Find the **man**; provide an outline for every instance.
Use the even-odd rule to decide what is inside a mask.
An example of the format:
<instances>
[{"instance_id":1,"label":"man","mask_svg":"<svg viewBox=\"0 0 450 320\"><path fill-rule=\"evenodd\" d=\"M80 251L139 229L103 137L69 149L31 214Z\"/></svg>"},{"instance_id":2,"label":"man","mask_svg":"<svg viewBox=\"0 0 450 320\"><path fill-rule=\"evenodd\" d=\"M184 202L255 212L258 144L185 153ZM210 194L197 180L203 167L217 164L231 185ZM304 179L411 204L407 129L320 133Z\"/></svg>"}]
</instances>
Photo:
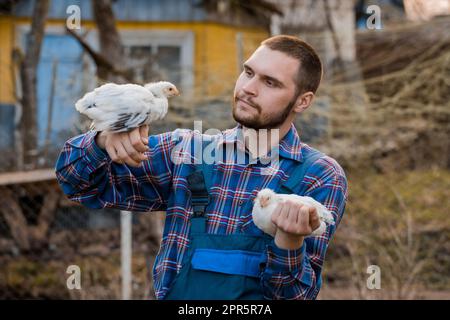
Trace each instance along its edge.
<instances>
[{"instance_id":1,"label":"man","mask_svg":"<svg viewBox=\"0 0 450 320\"><path fill-rule=\"evenodd\" d=\"M322 78L322 67L319 57L311 46L296 37L276 36L263 41L260 46L244 64L244 69L236 82L232 114L238 125L219 134L220 145L233 146L245 153L246 164L238 163L235 157L203 167L174 160L174 154L192 159L197 157L186 146L195 139L196 134L190 130L178 130L148 137L148 127L141 127L127 133L90 132L68 140L57 161L56 170L59 183L69 198L91 208L111 207L135 211L166 210L165 226L160 250L155 262L153 273L156 297L162 299L315 299L321 287L321 274L327 247L343 215L347 194L347 181L343 171L336 161L301 142L293 123L294 118L310 106ZM292 202L279 203L272 216L272 221L277 228L274 239L265 234L254 225L251 214L254 200L259 190L269 187L277 192L294 193L312 197L326 206L333 214L336 224L328 226L324 236L307 237L321 224L314 208ZM274 147L278 147L277 167L263 161ZM277 130L278 138L268 135L263 139L259 139L265 129ZM251 139L258 139L258 145L241 138L243 134ZM272 174L262 173L266 168L273 168Z\"/></svg>"}]
</instances>

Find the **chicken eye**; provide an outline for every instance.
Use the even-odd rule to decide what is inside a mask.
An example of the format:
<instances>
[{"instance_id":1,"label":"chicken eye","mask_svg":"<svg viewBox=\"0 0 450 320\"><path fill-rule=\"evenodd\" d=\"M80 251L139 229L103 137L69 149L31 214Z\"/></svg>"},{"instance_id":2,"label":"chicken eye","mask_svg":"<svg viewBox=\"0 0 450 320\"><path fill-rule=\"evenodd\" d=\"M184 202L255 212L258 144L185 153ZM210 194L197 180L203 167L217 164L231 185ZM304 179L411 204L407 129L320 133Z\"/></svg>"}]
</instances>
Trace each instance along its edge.
<instances>
[{"instance_id":1,"label":"chicken eye","mask_svg":"<svg viewBox=\"0 0 450 320\"><path fill-rule=\"evenodd\" d=\"M169 91L172 91L173 89L174 88L169 88Z\"/></svg>"}]
</instances>

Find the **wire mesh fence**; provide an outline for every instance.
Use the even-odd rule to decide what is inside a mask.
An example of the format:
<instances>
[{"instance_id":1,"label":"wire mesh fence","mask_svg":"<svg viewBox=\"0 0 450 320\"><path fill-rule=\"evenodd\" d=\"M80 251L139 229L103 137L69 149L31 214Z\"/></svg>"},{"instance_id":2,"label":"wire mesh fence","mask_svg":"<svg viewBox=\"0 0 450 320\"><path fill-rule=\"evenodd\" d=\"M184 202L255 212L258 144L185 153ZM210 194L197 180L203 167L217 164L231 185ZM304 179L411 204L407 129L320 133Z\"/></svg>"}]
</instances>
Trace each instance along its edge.
<instances>
[{"instance_id":1,"label":"wire mesh fence","mask_svg":"<svg viewBox=\"0 0 450 320\"><path fill-rule=\"evenodd\" d=\"M337 261L324 271L325 281L349 287L349 279L355 279L355 297L366 298L370 296L363 286L366 266L369 262L384 263L391 274L394 297L406 297L409 290L420 280L422 286L428 280L447 290L449 282L434 275L447 272L449 249L440 235L448 231L448 219L442 214L448 203L448 192L442 189L448 185L449 111L449 39L443 36L432 45L434 38L422 42L412 39L411 33L423 40L432 32L414 27L410 30L398 30L389 37L366 34L358 35L360 60L346 67L348 73L360 76L349 80L346 75L334 73L332 79L326 79L313 106L296 121L304 142L313 141L348 168L361 166L365 176L352 184L353 192L347 211L348 224L338 233L329 257ZM4 149L0 179L0 193L2 200L0 211L0 298L120 299L124 296L121 218L121 211L112 209L92 210L68 201L57 184L52 167L64 141L87 130L88 122L74 113L79 119L59 132L58 142L45 146L50 147L41 163L42 170L21 171L13 169L16 164L14 149ZM191 69L177 75L175 70L169 70L176 79L188 72L196 76L185 92L192 93L191 97L172 101L167 118L151 127L151 134L182 128L192 128L194 120L203 120L203 130L210 128L225 129L235 125L231 113L232 93L243 62L262 39L261 35L223 33L220 50L236 52L227 59L220 55L210 55L206 70ZM131 213L131 277L129 297L135 299L153 299L152 268L160 243L164 218L164 212ZM382 172L402 168L415 169L439 166L443 171L431 171L391 180L392 190L383 181L365 180L370 168ZM417 224L395 225L395 230L383 223L386 219L393 223L412 214ZM79 266L81 289L72 288L71 266ZM448 21L435 25L437 35L448 29ZM415 272L413 279L403 278L402 271L407 269ZM318 35L310 41L320 43L324 35ZM394 44L403 49L393 55ZM64 107L73 111L73 100ZM393 186L403 179L407 182L403 185ZM178 50L170 50L172 57L177 55ZM378 59L373 59L373 51L378 52ZM437 224L426 215L437 218ZM424 185L422 189L410 186ZM199 38L208 36L200 32ZM425 252L433 252L434 258ZM427 196L431 189L434 195Z\"/></svg>"},{"instance_id":2,"label":"wire mesh fence","mask_svg":"<svg viewBox=\"0 0 450 320\"><path fill-rule=\"evenodd\" d=\"M122 289L121 238L120 225L120 211L112 209L91 210L66 200L49 170L43 177L42 172L33 171L8 175L9 183L5 183L5 173L0 178L2 184L0 188L2 203L0 218L0 299L40 299L44 298L57 299L119 299L123 298ZM158 251L163 217L160 213L131 213L132 223L131 265L132 271L131 293L129 297L135 299L154 299L152 287L151 272L154 257ZM80 274L80 288L71 287L71 266L79 267Z\"/></svg>"}]
</instances>

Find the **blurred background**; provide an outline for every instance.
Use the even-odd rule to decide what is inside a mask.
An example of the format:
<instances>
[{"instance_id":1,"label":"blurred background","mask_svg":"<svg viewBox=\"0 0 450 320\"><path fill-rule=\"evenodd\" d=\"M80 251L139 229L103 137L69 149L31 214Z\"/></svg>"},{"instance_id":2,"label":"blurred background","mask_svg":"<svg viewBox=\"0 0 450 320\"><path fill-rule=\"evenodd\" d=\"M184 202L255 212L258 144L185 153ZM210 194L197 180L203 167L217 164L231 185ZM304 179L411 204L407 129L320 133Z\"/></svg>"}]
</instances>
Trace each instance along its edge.
<instances>
[{"instance_id":1,"label":"blurred background","mask_svg":"<svg viewBox=\"0 0 450 320\"><path fill-rule=\"evenodd\" d=\"M193 120L203 120L203 130L210 128L226 129L235 126L230 110L233 88L243 63L265 38L277 34L291 34L303 38L317 49L324 63L324 79L313 106L298 118L296 125L304 141L336 158L346 171L349 182L349 198L344 218L329 248L323 274L324 283L318 299L450 299L450 0L249 0L53 0L0 0L0 299L153 299L151 269L161 238L164 213L131 213L108 209L91 211L67 200L56 183L53 166L66 139L87 131L90 123L74 110L74 103L87 91L107 81L143 83L155 80L170 80L181 89L182 96L172 100L167 118L151 127L151 135L180 128L193 128ZM69 265L78 265L81 271L81 289L67 289ZM381 272L381 289L371 289L367 284L371 264L378 266Z\"/></svg>"}]
</instances>

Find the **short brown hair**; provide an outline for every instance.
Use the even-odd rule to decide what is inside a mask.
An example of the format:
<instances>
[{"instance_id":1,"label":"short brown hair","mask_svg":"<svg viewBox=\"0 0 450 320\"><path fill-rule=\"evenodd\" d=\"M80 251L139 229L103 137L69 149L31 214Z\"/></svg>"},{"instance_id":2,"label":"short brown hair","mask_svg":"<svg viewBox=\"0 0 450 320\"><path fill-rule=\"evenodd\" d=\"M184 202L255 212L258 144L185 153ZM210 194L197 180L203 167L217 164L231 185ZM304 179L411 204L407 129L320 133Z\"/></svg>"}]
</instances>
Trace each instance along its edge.
<instances>
[{"instance_id":1,"label":"short brown hair","mask_svg":"<svg viewBox=\"0 0 450 320\"><path fill-rule=\"evenodd\" d=\"M314 93L317 91L322 77L322 63L317 53L309 44L297 37L285 35L278 35L267 39L260 43L272 50L274 50L282 52L289 56L298 60L300 64L297 76L297 93L300 94L310 91Z\"/></svg>"}]
</instances>

